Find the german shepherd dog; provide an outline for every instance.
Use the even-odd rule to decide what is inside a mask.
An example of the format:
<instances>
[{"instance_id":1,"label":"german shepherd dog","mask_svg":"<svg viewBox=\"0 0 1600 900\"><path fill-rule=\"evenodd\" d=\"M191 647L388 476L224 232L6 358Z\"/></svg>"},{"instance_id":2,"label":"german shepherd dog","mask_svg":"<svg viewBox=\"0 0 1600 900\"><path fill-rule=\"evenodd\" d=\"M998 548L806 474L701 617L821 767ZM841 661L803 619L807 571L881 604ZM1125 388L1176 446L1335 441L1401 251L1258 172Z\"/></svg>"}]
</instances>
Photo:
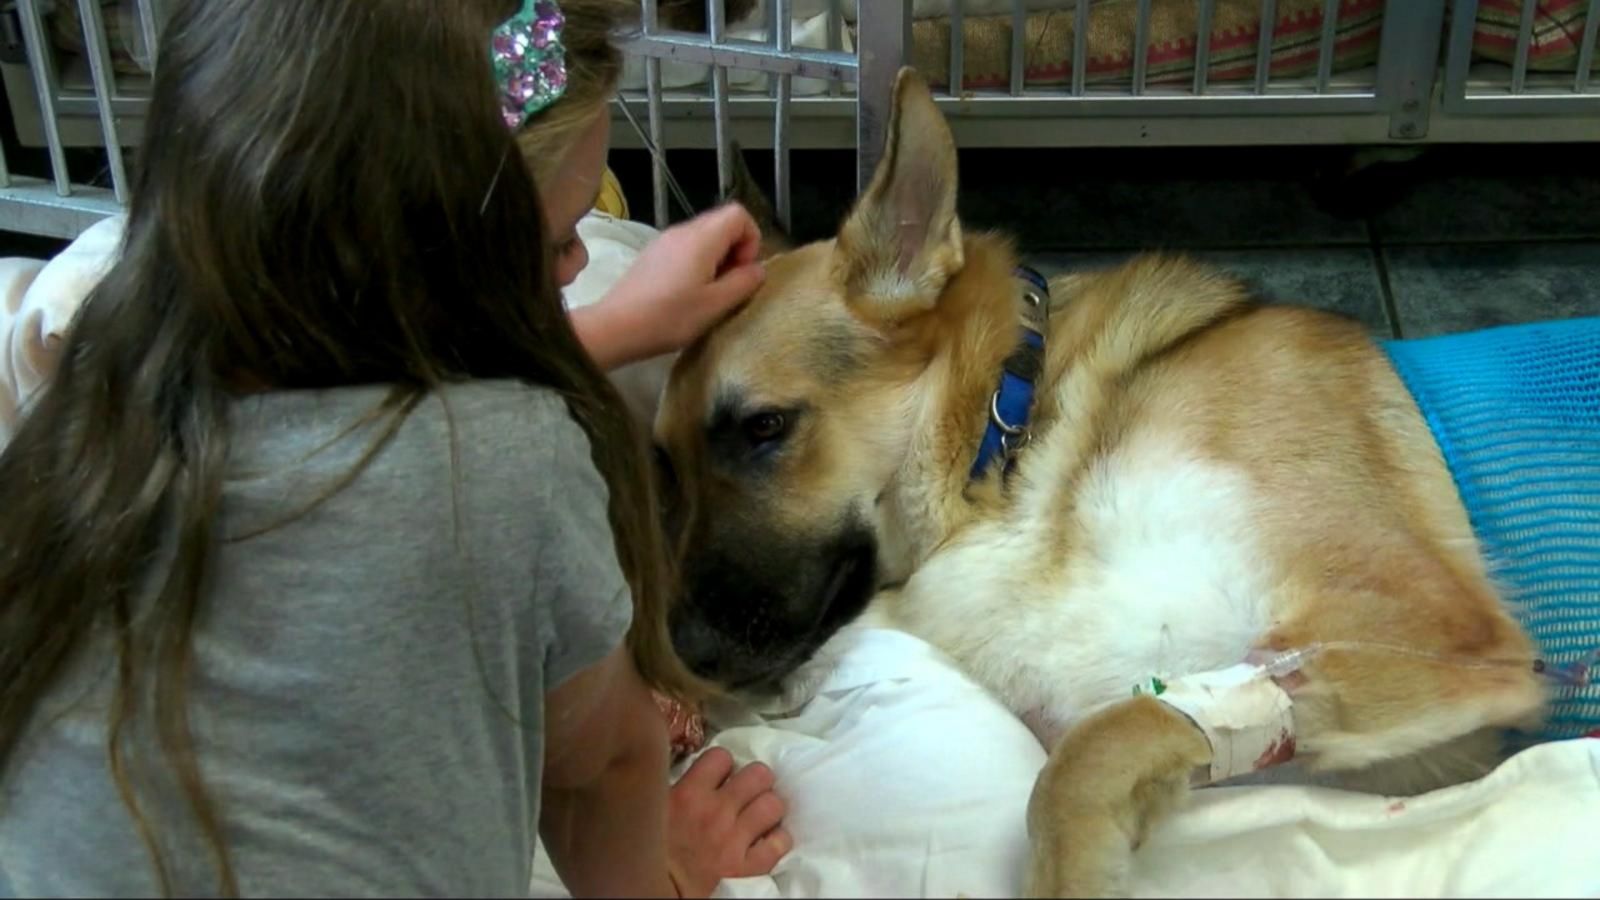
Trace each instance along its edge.
<instances>
[{"instance_id":1,"label":"german shepherd dog","mask_svg":"<svg viewBox=\"0 0 1600 900\"><path fill-rule=\"evenodd\" d=\"M1479 776L1497 761L1501 728L1538 726L1547 698L1531 664L1535 649L1499 596L1443 457L1407 388L1360 324L1314 310L1255 304L1235 280L1182 258L1146 255L1111 271L1063 276L1038 286L1017 278L1018 254L1005 237L965 232L956 214L957 148L923 80L908 69L897 80L885 158L836 238L773 255L760 294L676 361L654 428L687 590L673 621L674 641L695 670L735 691L777 685L840 628L868 611L938 646L1031 726L1051 752L1026 812L1033 851L1024 886L1029 896L1104 896L1126 893L1132 854L1149 828L1215 763L1216 747L1194 718L1134 684L1226 669L1266 655L1306 651L1293 672L1273 672L1273 682L1292 702L1294 765L1352 788L1408 794ZM1006 371L1035 385L1025 431L1001 401ZM1025 323L1041 338L1019 355ZM1003 447L983 449L999 425Z\"/></svg>"}]
</instances>

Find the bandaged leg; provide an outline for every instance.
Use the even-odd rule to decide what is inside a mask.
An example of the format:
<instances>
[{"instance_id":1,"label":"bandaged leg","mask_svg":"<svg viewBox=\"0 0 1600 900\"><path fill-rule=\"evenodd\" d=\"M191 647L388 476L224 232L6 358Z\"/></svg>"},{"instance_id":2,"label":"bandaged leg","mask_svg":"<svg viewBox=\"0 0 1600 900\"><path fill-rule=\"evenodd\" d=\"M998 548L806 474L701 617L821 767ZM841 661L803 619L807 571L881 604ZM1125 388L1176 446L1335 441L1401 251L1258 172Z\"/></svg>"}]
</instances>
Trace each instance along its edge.
<instances>
[{"instance_id":1,"label":"bandaged leg","mask_svg":"<svg viewBox=\"0 0 1600 900\"><path fill-rule=\"evenodd\" d=\"M1138 688L1180 712L1204 734L1212 750L1211 763L1192 774L1191 784L1200 785L1222 781L1290 761L1295 754L1295 730L1292 700L1265 666L1242 663L1225 669L1189 675L1165 683L1156 679Z\"/></svg>"}]
</instances>

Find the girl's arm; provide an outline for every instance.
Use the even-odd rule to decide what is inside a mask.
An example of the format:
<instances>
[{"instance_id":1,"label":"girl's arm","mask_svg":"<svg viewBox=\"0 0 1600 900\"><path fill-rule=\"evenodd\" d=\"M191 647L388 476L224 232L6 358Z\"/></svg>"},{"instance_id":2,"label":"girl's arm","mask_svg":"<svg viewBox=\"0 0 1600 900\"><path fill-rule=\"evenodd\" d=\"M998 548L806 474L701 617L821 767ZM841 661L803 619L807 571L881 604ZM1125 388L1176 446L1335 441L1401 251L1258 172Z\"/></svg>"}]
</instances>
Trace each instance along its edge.
<instances>
[{"instance_id":1,"label":"girl's arm","mask_svg":"<svg viewBox=\"0 0 1600 900\"><path fill-rule=\"evenodd\" d=\"M786 806L774 791L774 773L756 762L740 768L726 751L716 747L697 758L675 786L668 790L668 744L665 722L627 652L619 649L546 696L545 762L539 831L558 874L573 896L709 897L723 878L767 875L792 847L792 838L781 825Z\"/></svg>"},{"instance_id":2,"label":"girl's arm","mask_svg":"<svg viewBox=\"0 0 1600 900\"><path fill-rule=\"evenodd\" d=\"M606 371L684 348L751 296L762 283L765 272L757 260L761 234L753 218L740 206L731 203L668 229L650 243L619 281L598 302L572 311L569 317L582 345L594 360Z\"/></svg>"},{"instance_id":3,"label":"girl's arm","mask_svg":"<svg viewBox=\"0 0 1600 900\"><path fill-rule=\"evenodd\" d=\"M584 349L602 370L610 371L647 358L652 355L640 348L641 341L636 335L637 327L626 321L626 316L618 316L619 309L626 312L627 303L618 304L614 289L595 303L569 311L571 323Z\"/></svg>"},{"instance_id":4,"label":"girl's arm","mask_svg":"<svg viewBox=\"0 0 1600 900\"><path fill-rule=\"evenodd\" d=\"M599 663L579 673L546 696L545 762L543 775L540 833L556 871L574 896L680 897L669 872L667 848L668 743L664 724L651 695L626 650L620 647Z\"/></svg>"}]
</instances>

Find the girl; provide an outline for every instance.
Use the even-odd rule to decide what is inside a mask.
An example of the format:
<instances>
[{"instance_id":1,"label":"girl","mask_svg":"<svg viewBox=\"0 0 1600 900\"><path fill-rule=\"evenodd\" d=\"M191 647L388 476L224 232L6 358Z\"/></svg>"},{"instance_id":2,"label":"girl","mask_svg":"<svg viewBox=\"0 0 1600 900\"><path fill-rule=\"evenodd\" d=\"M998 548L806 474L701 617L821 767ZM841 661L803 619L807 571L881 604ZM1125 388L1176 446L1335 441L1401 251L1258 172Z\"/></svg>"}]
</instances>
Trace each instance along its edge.
<instances>
[{"instance_id":1,"label":"girl","mask_svg":"<svg viewBox=\"0 0 1600 900\"><path fill-rule=\"evenodd\" d=\"M56 372L0 461L0 894L520 895L526 892L535 824L574 894L706 895L729 869L769 867L786 845L759 779L707 778L692 820L703 825L689 853L667 854L666 739L649 688L692 697L700 687L683 672L663 634L669 576L641 450L617 398L561 311L545 246L547 216L514 147L487 59L491 33L518 10L499 0L183 0L169 17L122 254L82 310ZM732 260L656 293L620 294L631 327L588 328L597 354L654 350L639 334L694 337L667 325L706 314L706 290L749 254L735 250Z\"/></svg>"}]
</instances>

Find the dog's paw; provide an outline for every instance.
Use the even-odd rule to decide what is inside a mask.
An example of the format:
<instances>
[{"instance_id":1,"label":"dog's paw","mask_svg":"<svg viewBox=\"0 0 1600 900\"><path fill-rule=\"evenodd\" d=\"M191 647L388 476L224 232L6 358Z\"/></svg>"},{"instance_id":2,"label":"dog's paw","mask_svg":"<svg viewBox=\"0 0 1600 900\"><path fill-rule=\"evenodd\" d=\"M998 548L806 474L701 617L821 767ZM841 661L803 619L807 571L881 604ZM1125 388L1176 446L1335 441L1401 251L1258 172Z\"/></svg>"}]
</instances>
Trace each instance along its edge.
<instances>
[{"instance_id":1,"label":"dog's paw","mask_svg":"<svg viewBox=\"0 0 1600 900\"><path fill-rule=\"evenodd\" d=\"M1049 823L1030 822L1031 837L1030 864L1024 883L1023 896L1027 898L1108 898L1129 896L1133 842L1110 816L1054 815Z\"/></svg>"}]
</instances>

